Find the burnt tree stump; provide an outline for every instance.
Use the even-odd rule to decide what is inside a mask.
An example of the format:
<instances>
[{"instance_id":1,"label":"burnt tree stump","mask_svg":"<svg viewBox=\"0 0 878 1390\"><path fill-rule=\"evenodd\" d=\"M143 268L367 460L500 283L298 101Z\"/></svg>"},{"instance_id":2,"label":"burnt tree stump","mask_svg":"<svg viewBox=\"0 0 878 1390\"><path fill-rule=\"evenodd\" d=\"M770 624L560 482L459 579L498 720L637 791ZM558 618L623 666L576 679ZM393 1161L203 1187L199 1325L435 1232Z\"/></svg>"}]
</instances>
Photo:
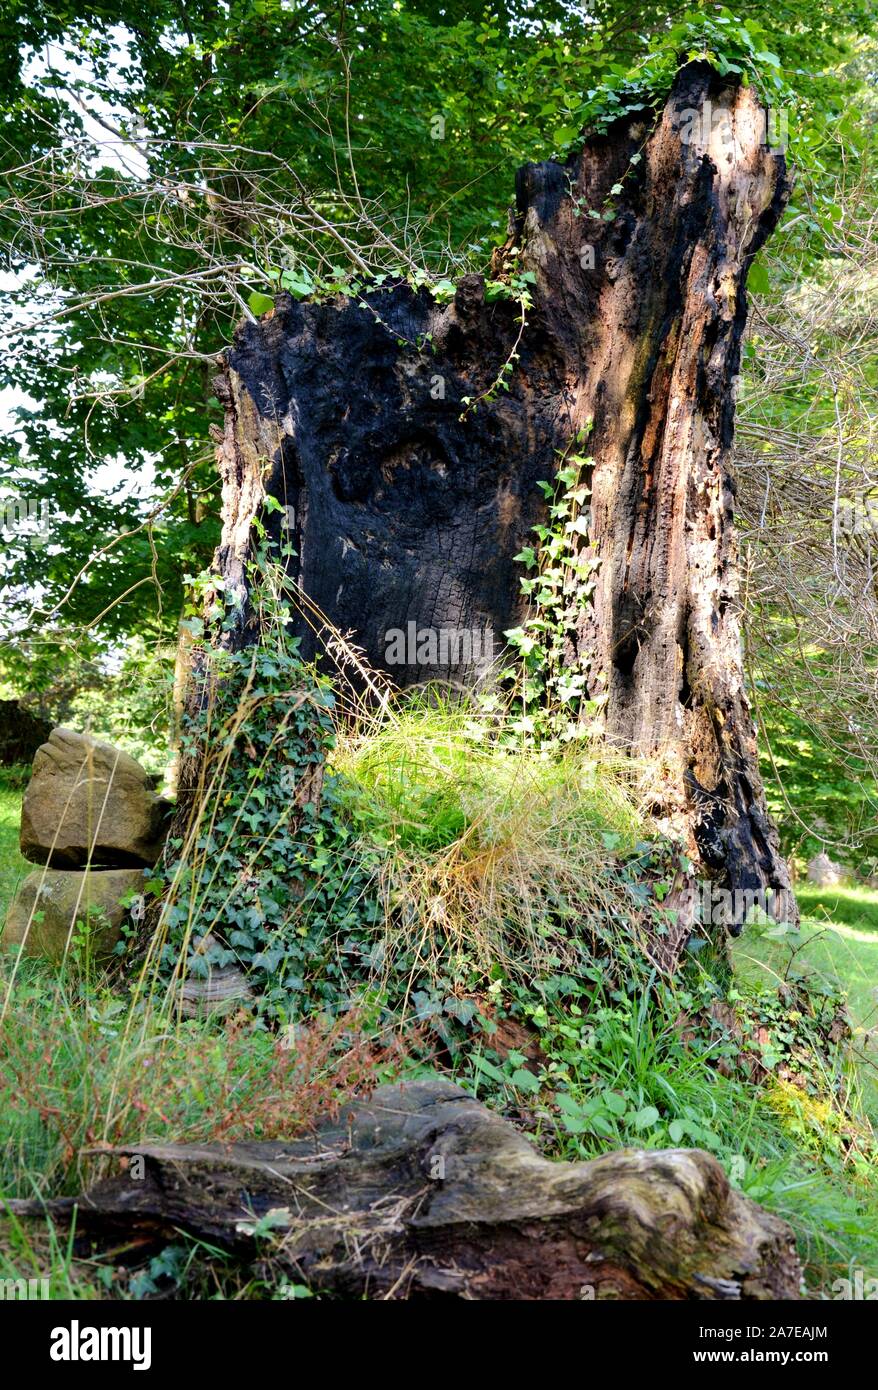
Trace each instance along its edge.
<instances>
[{"instance_id":1,"label":"burnt tree stump","mask_svg":"<svg viewBox=\"0 0 878 1390\"><path fill-rule=\"evenodd\" d=\"M592 503L584 545L596 561L594 594L569 642L571 662L587 657L591 699L602 697L602 735L619 750L657 759L655 810L661 822L684 833L698 871L737 895L768 901L778 917L796 917L787 868L766 807L742 668L730 457L749 265L780 217L790 189L784 157L766 145L766 115L753 90L693 62L682 69L656 123L627 115L566 160L525 166L519 173L508 242L496 258L495 275L532 273L532 303L522 329L518 304L486 297L483 277L465 275L448 304L404 283L317 303L279 296L274 311L242 327L224 358L217 389L227 413L218 458L224 481L224 530L216 564L236 614L231 643L255 641L260 622L247 585L257 514L275 540L290 540L289 575L300 596L298 631L306 658L322 656L321 619L353 638L376 669L386 669L389 631L488 633L497 651L525 615L517 556L547 512L539 481L553 478L562 452L587 429ZM392 667L396 682L473 678L459 659ZM491 391L507 362L506 390Z\"/></svg>"}]
</instances>

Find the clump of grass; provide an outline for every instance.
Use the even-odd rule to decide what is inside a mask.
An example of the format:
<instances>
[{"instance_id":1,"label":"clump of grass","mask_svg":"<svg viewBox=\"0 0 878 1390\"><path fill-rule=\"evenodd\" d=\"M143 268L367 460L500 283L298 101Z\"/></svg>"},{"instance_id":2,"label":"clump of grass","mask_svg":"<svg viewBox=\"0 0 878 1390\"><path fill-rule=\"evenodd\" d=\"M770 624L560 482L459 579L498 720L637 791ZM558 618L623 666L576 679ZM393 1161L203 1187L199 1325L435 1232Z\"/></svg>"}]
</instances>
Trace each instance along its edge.
<instances>
[{"instance_id":1,"label":"clump of grass","mask_svg":"<svg viewBox=\"0 0 878 1390\"><path fill-rule=\"evenodd\" d=\"M462 981L474 971L486 976L498 970L530 979L558 963L558 952L572 966L596 931L608 940L616 928L628 934L635 914L628 884L614 869L620 859L643 852L651 829L638 804L637 766L621 764L591 748L573 744L563 756L544 757L530 745L504 740L470 700L416 695L341 734L331 761L347 789L343 800L360 839L376 865L382 911L382 959L411 961L414 975Z\"/></svg>"}]
</instances>

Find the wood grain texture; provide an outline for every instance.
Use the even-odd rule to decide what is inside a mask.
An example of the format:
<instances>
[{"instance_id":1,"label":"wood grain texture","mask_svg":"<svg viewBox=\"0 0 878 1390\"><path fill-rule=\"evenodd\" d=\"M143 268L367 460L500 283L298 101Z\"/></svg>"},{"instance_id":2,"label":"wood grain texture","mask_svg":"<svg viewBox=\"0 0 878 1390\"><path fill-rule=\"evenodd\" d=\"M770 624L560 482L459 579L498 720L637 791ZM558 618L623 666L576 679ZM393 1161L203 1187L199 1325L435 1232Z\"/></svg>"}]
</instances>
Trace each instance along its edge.
<instances>
[{"instance_id":1,"label":"wood grain texture","mask_svg":"<svg viewBox=\"0 0 878 1390\"><path fill-rule=\"evenodd\" d=\"M355 1102L313 1136L289 1142L188 1145L162 1144L114 1151L126 1162L137 1153L146 1163L140 1182L125 1174L109 1179L82 1197L48 1203L49 1214L61 1223L75 1215L78 1240L103 1248L128 1239L169 1238L182 1229L252 1261L260 1259L278 1280L294 1279L346 1296L388 1298L452 1297L472 1300L683 1299L790 1299L799 1297L801 1272L790 1227L732 1188L716 1159L698 1150L619 1151L588 1162L566 1163L547 1161L508 1123L446 1080L430 1080L382 1086L369 1101ZM43 1214L42 1202L13 1202L17 1216ZM271 1211L271 1236L256 1242L253 1226Z\"/></svg>"}]
</instances>

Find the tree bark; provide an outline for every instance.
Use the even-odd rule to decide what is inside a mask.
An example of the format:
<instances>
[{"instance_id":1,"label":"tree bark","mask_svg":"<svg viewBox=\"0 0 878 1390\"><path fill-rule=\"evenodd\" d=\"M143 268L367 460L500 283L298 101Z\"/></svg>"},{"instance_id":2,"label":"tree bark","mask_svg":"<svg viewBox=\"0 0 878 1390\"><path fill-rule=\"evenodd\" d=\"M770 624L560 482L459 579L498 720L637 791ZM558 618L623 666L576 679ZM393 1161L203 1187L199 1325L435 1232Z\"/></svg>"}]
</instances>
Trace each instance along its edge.
<instances>
[{"instance_id":1,"label":"tree bark","mask_svg":"<svg viewBox=\"0 0 878 1390\"><path fill-rule=\"evenodd\" d=\"M683 68L656 124L627 116L562 163L527 165L519 172L508 244L496 257L495 274L533 272L532 305L522 331L517 303L487 299L483 277L466 275L449 304L404 283L322 303L299 303L281 294L272 313L242 327L225 358L217 389L227 413L218 459L224 478L224 531L217 565L239 611L233 641L253 640L259 623L249 599L246 566L253 544L251 520L269 495L285 510L262 515L274 539L289 538L296 552L289 569L303 599L298 623L305 656L320 656L320 618L352 637L375 669L386 669L389 632L490 633L496 651L526 613L516 556L546 514L539 482L554 477L560 454L587 428L592 504L586 546L597 563L594 595L570 640L569 660L588 662L590 697L603 697L603 733L615 748L657 760L655 813L686 836L698 869L737 895L767 895L779 917L796 917L788 874L766 807L742 671L730 455L749 263L779 219L790 188L783 157L765 146L765 114L753 93L696 62ZM397 683L474 678L479 667L464 645L439 662L406 661L390 671Z\"/></svg>"},{"instance_id":2,"label":"tree bark","mask_svg":"<svg viewBox=\"0 0 878 1390\"><path fill-rule=\"evenodd\" d=\"M48 739L53 727L50 722L21 707L17 700L0 700L0 766L12 766L31 762L39 747Z\"/></svg>"},{"instance_id":3,"label":"tree bark","mask_svg":"<svg viewBox=\"0 0 878 1390\"><path fill-rule=\"evenodd\" d=\"M117 1150L129 1167L79 1199L10 1202L14 1215L75 1219L77 1237L101 1245L173 1239L181 1229L252 1262L261 1258L279 1281L294 1280L344 1296L381 1298L456 1297L472 1300L679 1299L796 1299L799 1295L801 1272L791 1228L732 1187L717 1160L700 1150L620 1151L588 1162L562 1163L543 1159L512 1126L447 1081L424 1081L382 1086L369 1102L356 1102L311 1137L287 1142L189 1145L162 1144Z\"/></svg>"}]
</instances>

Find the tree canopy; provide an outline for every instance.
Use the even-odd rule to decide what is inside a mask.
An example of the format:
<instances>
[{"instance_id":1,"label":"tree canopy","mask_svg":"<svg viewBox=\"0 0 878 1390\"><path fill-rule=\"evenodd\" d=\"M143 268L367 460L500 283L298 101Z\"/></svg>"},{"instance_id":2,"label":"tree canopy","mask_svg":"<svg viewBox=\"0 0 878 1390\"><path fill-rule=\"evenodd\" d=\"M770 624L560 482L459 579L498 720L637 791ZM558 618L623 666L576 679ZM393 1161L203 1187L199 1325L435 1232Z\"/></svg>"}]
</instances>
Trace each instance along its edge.
<instances>
[{"instance_id":1,"label":"tree canopy","mask_svg":"<svg viewBox=\"0 0 878 1390\"><path fill-rule=\"evenodd\" d=\"M860 37L869 13L864 0L834 0L828 5L750 4L734 14L716 5L672 17L658 4L507 4L488 7L379 0L337 6L264 0L226 6L148 0L135 4L6 5L2 31L6 56L0 91L4 115L0 204L6 243L7 344L0 381L12 393L15 427L7 432L0 456L2 484L37 501L48 516L49 542L41 547L13 538L5 557L6 609L20 643L3 657L11 670L16 648L34 661L33 637L59 623L88 626L105 639L172 632L180 612L184 576L203 568L217 539L218 486L209 454L213 361L242 314L263 312L279 287L300 296L392 273L439 278L486 265L492 246L503 239L513 171L520 162L564 151L583 128L660 97L679 61L700 52L764 85L766 100L797 107L788 122L793 143L803 153L815 199L796 233L800 251L834 216L829 189L838 159L827 132L847 120L863 79Z\"/></svg>"}]
</instances>

